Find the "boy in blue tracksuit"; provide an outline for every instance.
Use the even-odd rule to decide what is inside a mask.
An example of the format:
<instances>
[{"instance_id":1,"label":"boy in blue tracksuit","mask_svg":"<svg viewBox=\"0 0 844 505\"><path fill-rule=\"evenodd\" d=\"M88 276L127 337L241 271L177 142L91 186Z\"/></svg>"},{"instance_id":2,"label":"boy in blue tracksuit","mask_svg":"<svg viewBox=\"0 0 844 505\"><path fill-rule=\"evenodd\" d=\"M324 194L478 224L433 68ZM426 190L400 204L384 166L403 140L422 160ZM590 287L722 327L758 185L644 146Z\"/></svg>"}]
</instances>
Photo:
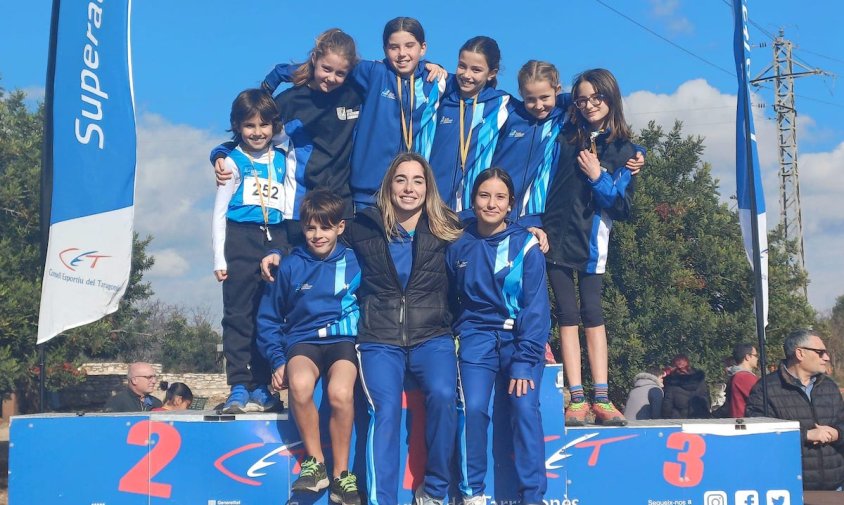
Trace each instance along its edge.
<instances>
[{"instance_id":1,"label":"boy in blue tracksuit","mask_svg":"<svg viewBox=\"0 0 844 505\"><path fill-rule=\"evenodd\" d=\"M470 223L461 237L446 252L447 267L459 302L459 311L454 328L460 340L458 357L461 389L466 419L460 438L462 480L460 485L466 503L476 504L485 503L484 484L487 468L487 436L490 418L488 405L494 387L496 408L509 409L512 426L516 476L522 504L541 504L547 485L544 464L544 440L539 401L540 386L544 365L544 351L550 330L550 308L545 278L545 260L535 237L522 226L505 221L514 203L512 182L505 170L494 168L482 172L476 180L472 199L477 220Z\"/></svg>"},{"instance_id":2,"label":"boy in blue tracksuit","mask_svg":"<svg viewBox=\"0 0 844 505\"><path fill-rule=\"evenodd\" d=\"M273 368L272 383L277 390L289 384L289 396L296 423L308 457L302 462L300 475L292 485L292 490L316 492L330 486L331 500L344 505L360 504L355 476L348 468L350 440L354 417L354 386L357 374L357 360L355 345L359 315L356 291L360 283L360 269L354 252L336 240L344 231L344 202L341 196L325 190L314 190L303 198L301 209L302 225L307 247L297 247L281 264L274 282L267 284L257 313L258 347ZM329 484L320 438L319 415L313 400L313 392L317 381L322 375L327 382L327 399L331 405L330 429L333 458L333 478Z\"/></svg>"}]
</instances>

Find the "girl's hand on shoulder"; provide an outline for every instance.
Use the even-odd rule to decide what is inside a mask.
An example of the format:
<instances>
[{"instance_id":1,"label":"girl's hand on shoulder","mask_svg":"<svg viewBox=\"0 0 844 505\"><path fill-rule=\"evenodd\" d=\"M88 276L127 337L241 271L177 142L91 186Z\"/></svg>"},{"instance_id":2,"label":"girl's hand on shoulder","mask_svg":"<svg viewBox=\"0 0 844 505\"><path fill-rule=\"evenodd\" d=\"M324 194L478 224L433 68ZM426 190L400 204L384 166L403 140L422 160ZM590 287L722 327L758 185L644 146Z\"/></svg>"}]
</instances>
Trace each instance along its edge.
<instances>
[{"instance_id":1,"label":"girl's hand on shoulder","mask_svg":"<svg viewBox=\"0 0 844 505\"><path fill-rule=\"evenodd\" d=\"M437 80L447 78L448 74L444 68L439 65L432 63L428 62L425 64L425 68L429 73L426 79L427 82L433 82Z\"/></svg>"},{"instance_id":2,"label":"girl's hand on shoulder","mask_svg":"<svg viewBox=\"0 0 844 505\"><path fill-rule=\"evenodd\" d=\"M227 270L215 270L214 273L216 280L219 282L226 280L227 276Z\"/></svg>"},{"instance_id":3,"label":"girl's hand on shoulder","mask_svg":"<svg viewBox=\"0 0 844 505\"><path fill-rule=\"evenodd\" d=\"M276 270L280 263L281 259L280 255L276 253L271 253L264 257L261 261L261 275L262 279L268 282L274 282L275 278L273 277L272 272Z\"/></svg>"},{"instance_id":4,"label":"girl's hand on shoulder","mask_svg":"<svg viewBox=\"0 0 844 505\"><path fill-rule=\"evenodd\" d=\"M227 181L231 179L233 175L232 171L227 168L225 162L226 157L218 157L215 161L214 168L215 166L215 172L216 182L217 186L221 186L225 185Z\"/></svg>"},{"instance_id":5,"label":"girl's hand on shoulder","mask_svg":"<svg viewBox=\"0 0 844 505\"><path fill-rule=\"evenodd\" d=\"M549 248L548 240L547 235L541 228L535 227L530 227L526 229L538 240L540 251L544 254L548 252Z\"/></svg>"},{"instance_id":6,"label":"girl's hand on shoulder","mask_svg":"<svg viewBox=\"0 0 844 505\"><path fill-rule=\"evenodd\" d=\"M588 177L590 181L595 181L601 176L601 168L599 160L595 154L588 150L582 150L578 155L577 161L582 172Z\"/></svg>"},{"instance_id":7,"label":"girl's hand on shoulder","mask_svg":"<svg viewBox=\"0 0 844 505\"><path fill-rule=\"evenodd\" d=\"M635 157L629 159L625 165L630 171L632 176L638 175L645 163L645 159L641 152L637 151Z\"/></svg>"},{"instance_id":8,"label":"girl's hand on shoulder","mask_svg":"<svg viewBox=\"0 0 844 505\"><path fill-rule=\"evenodd\" d=\"M528 389L533 390L535 389L535 385L533 380L529 379L520 379L512 378L509 383L508 392L511 395L515 393L517 397L523 396L528 393Z\"/></svg>"}]
</instances>

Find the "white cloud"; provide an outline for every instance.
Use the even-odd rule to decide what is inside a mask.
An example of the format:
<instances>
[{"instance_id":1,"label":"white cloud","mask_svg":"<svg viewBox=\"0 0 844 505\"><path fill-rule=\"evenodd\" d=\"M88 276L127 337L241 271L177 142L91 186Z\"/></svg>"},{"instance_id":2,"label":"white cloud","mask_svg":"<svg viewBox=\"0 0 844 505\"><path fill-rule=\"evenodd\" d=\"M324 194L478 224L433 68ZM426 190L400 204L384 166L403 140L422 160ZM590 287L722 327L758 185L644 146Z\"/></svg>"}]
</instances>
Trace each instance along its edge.
<instances>
[{"instance_id":1,"label":"white cloud","mask_svg":"<svg viewBox=\"0 0 844 505\"><path fill-rule=\"evenodd\" d=\"M188 260L184 256L174 249L167 249L159 250L153 247L149 251L155 258L155 262L153 266L150 270L150 275L161 277L172 277L181 276L185 274L189 271L190 265Z\"/></svg>"},{"instance_id":2,"label":"white cloud","mask_svg":"<svg viewBox=\"0 0 844 505\"><path fill-rule=\"evenodd\" d=\"M844 212L840 211L841 196L844 192L844 179L837 175L844 163L844 142L832 151L817 153L798 152L805 259L810 278L809 300L817 310L826 310L832 306L836 297L844 293L844 270L840 266L840 252L844 246ZM625 100L625 116L637 131L646 126L648 121L653 120L668 130L673 126L675 118L683 121L683 134L704 136L705 149L703 159L711 164L713 175L720 180L722 200L726 201L735 191L735 95L722 93L702 79L686 81L671 94L657 94L647 91L632 92ZM779 221L779 194L777 132L775 121L764 117L763 109L753 108L758 142L758 149L765 191L769 227L775 227ZM817 134L817 128L812 117L800 116L798 120L798 140L804 136L808 139ZM754 96L753 103L765 102Z\"/></svg>"},{"instance_id":3,"label":"white cloud","mask_svg":"<svg viewBox=\"0 0 844 505\"><path fill-rule=\"evenodd\" d=\"M142 235L154 235L148 251L156 258L156 263L144 278L151 282L157 298L169 304L208 308L212 316L212 321L217 322L222 309L221 288L213 278L211 242L211 210L216 189L211 165L208 160L210 149L225 139L225 134L218 135L186 125L174 124L157 114L141 114L138 119L138 155L136 185L136 230Z\"/></svg>"},{"instance_id":4,"label":"white cloud","mask_svg":"<svg viewBox=\"0 0 844 505\"><path fill-rule=\"evenodd\" d=\"M31 86L21 89L25 93L27 101L35 102L39 102L44 100L45 94L45 88L42 86Z\"/></svg>"},{"instance_id":5,"label":"white cloud","mask_svg":"<svg viewBox=\"0 0 844 505\"><path fill-rule=\"evenodd\" d=\"M679 0L650 0L651 8L651 13L654 17L659 19L664 22L671 34L690 34L694 33L694 26L688 18L679 13L680 4Z\"/></svg>"}]
</instances>

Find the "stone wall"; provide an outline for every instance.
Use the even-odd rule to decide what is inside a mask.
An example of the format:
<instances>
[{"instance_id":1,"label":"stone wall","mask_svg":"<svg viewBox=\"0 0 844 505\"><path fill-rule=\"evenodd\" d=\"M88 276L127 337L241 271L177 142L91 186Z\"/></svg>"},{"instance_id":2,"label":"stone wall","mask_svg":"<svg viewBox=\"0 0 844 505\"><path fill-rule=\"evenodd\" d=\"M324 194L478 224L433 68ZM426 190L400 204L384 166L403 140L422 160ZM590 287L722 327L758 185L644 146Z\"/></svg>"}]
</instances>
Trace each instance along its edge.
<instances>
[{"instance_id":1,"label":"stone wall","mask_svg":"<svg viewBox=\"0 0 844 505\"><path fill-rule=\"evenodd\" d=\"M86 379L81 383L63 390L49 399L51 410L60 411L100 411L109 397L126 386L127 363L88 363L81 366L86 373ZM196 397L208 398L205 408L210 409L225 401L229 391L225 374L213 374L191 373L178 374L162 373L161 364L152 364L161 381L172 382L182 382L188 385ZM164 392L157 388L153 394L163 400Z\"/></svg>"}]
</instances>

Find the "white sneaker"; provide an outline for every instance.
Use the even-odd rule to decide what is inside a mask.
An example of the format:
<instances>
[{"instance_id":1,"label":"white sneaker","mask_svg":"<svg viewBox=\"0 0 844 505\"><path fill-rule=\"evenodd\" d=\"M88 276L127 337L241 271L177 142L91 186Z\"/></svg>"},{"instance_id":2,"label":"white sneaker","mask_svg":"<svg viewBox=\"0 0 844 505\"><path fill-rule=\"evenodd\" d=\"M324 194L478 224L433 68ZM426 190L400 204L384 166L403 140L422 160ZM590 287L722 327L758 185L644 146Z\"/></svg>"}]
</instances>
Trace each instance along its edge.
<instances>
[{"instance_id":1,"label":"white sneaker","mask_svg":"<svg viewBox=\"0 0 844 505\"><path fill-rule=\"evenodd\" d=\"M424 483L416 489L414 493L414 499L415 505L443 505L443 499L437 499L429 495L424 489Z\"/></svg>"},{"instance_id":2,"label":"white sneaker","mask_svg":"<svg viewBox=\"0 0 844 505\"><path fill-rule=\"evenodd\" d=\"M488 496L484 495L477 496L473 496L469 497L465 496L463 498L463 505L487 505L487 500Z\"/></svg>"}]
</instances>

